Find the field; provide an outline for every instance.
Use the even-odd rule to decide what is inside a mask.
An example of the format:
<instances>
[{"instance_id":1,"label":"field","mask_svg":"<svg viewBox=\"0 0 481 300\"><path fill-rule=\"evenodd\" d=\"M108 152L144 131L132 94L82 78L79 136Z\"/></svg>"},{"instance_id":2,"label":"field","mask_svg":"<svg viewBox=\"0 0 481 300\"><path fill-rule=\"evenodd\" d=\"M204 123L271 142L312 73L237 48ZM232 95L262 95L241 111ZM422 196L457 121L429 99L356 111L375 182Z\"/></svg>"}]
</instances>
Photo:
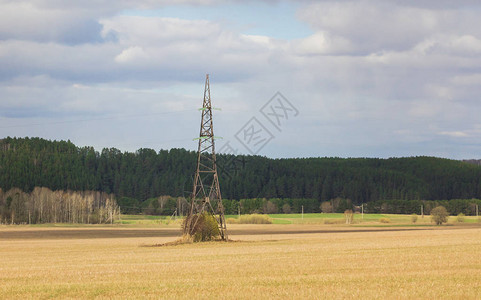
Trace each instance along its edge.
<instances>
[{"instance_id":1,"label":"field","mask_svg":"<svg viewBox=\"0 0 481 300\"><path fill-rule=\"evenodd\" d=\"M237 242L214 242L173 246L153 246L177 239L180 227L174 222L167 224L153 220L147 224L100 226L0 226L0 299L36 298L216 298L239 299L266 298L383 298L450 298L481 299L481 227L475 223L451 226L402 226L386 227L304 224L232 225L228 226L230 238Z\"/></svg>"},{"instance_id":2,"label":"field","mask_svg":"<svg viewBox=\"0 0 481 300\"><path fill-rule=\"evenodd\" d=\"M379 227L380 226L388 227L397 226L432 226L431 216L417 216L417 220L413 224L411 215L381 214L354 214L352 225L364 227L369 226ZM329 224L345 224L345 218L343 213L307 213L305 214L268 214L273 224L310 224L314 225ZM120 221L117 221L118 224L148 226L171 225L175 224L180 226L180 220L172 217L166 216L132 215L123 215ZM464 223L481 223L481 218L473 216L464 216ZM457 216L449 216L448 225L458 224ZM226 219L232 218L237 219L238 215L226 215ZM387 220L387 223L380 222L381 219Z\"/></svg>"}]
</instances>

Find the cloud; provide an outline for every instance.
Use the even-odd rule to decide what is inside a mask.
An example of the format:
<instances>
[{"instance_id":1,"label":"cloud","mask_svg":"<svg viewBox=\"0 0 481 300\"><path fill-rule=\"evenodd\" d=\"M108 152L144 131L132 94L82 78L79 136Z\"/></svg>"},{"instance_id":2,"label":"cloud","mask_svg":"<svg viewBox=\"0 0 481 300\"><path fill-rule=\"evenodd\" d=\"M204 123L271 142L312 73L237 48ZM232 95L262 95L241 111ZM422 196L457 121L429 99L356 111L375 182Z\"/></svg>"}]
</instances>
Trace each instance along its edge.
<instances>
[{"instance_id":1,"label":"cloud","mask_svg":"<svg viewBox=\"0 0 481 300\"><path fill-rule=\"evenodd\" d=\"M424 55L448 55L465 57L474 56L479 56L481 53L481 40L477 38L472 35L455 35L437 34L424 40L415 46L414 49L420 53Z\"/></svg>"},{"instance_id":2,"label":"cloud","mask_svg":"<svg viewBox=\"0 0 481 300\"><path fill-rule=\"evenodd\" d=\"M298 41L294 46L296 53L303 55L326 55L330 54L337 55L342 55L350 52L353 46L348 40L341 37L332 37L329 33L323 32L318 32L306 38L300 39Z\"/></svg>"},{"instance_id":3,"label":"cloud","mask_svg":"<svg viewBox=\"0 0 481 300\"><path fill-rule=\"evenodd\" d=\"M436 10L454 9L474 7L479 6L479 1L475 0L458 0L460 1L442 0L433 1L429 0L393 0L392 3L401 6L419 7L424 8Z\"/></svg>"},{"instance_id":4,"label":"cloud","mask_svg":"<svg viewBox=\"0 0 481 300\"><path fill-rule=\"evenodd\" d=\"M433 1L306 1L298 3L297 17L310 25L313 31L311 35L293 40L277 39L271 36L246 34L240 27L225 27L221 21L164 17L122 15L122 10L157 9L167 5L178 5L176 1L38 1L5 1L0 4L0 108L2 115L0 124L47 123L53 119L70 120L157 113L175 111L174 115L160 115L156 117L111 119L57 129L64 138L102 145L104 135L114 140L139 139L130 149L142 146L141 140L151 139L152 127L160 132L177 124L172 134L192 140L199 128L197 112L176 113L198 107L202 97L204 75L210 72L214 105L223 109L216 117L219 134L227 139L235 134L277 91L281 91L300 111L299 117L278 133L264 154L272 156L342 155L349 156L388 156L438 153L436 143L458 143L463 133L474 139L481 137L478 119L481 103L477 100L481 89L481 23L475 10L466 9L475 2L463 1L452 4ZM35 127L10 130L7 134L55 136L55 131ZM218 1L180 1L186 5L209 5L222 14L223 4ZM450 146L445 155L457 156L456 147ZM17 11L22 11L17 18L10 17Z\"/></svg>"},{"instance_id":5,"label":"cloud","mask_svg":"<svg viewBox=\"0 0 481 300\"><path fill-rule=\"evenodd\" d=\"M443 131L438 133L439 135L443 135L456 138L464 137L468 137L469 136L466 132L460 131Z\"/></svg>"},{"instance_id":6,"label":"cloud","mask_svg":"<svg viewBox=\"0 0 481 300\"><path fill-rule=\"evenodd\" d=\"M97 1L93 0L81 1L39 0L22 0L10 1L6 0L0 3L0 40L25 40L41 42L52 42L73 45L88 43L99 43L116 39L115 35L109 34L100 35L103 29L102 19L114 17L124 10L129 9L138 9L142 10L162 8L167 5L211 5L217 1L176 0L166 1L142 0L136 1L130 0L108 1Z\"/></svg>"},{"instance_id":7,"label":"cloud","mask_svg":"<svg viewBox=\"0 0 481 300\"><path fill-rule=\"evenodd\" d=\"M465 86L471 87L472 86L481 86L481 73L473 73L475 74L471 74L465 75L463 74L457 75L452 78L452 82L460 87Z\"/></svg>"},{"instance_id":8,"label":"cloud","mask_svg":"<svg viewBox=\"0 0 481 300\"><path fill-rule=\"evenodd\" d=\"M41 43L33 41L8 40L6 41L0 41L0 64L6 67L0 69L0 77L4 80L12 79L21 75L38 76L44 75L61 80L68 80L90 82L99 82L108 81L111 77L122 76L122 74L116 74L113 60L119 50L119 46L114 44L85 44L73 46L55 43Z\"/></svg>"},{"instance_id":9,"label":"cloud","mask_svg":"<svg viewBox=\"0 0 481 300\"><path fill-rule=\"evenodd\" d=\"M149 59L145 52L141 47L136 46L132 46L124 50L118 55L115 57L115 61L121 63L139 63L139 61L145 60Z\"/></svg>"},{"instance_id":10,"label":"cloud","mask_svg":"<svg viewBox=\"0 0 481 300\"><path fill-rule=\"evenodd\" d=\"M441 32L471 32L475 35L481 34L478 24L478 16L476 11L453 10L453 9L434 10L426 8L397 5L390 1L357 1L355 2L322 2L309 5L302 9L298 14L301 19L309 23L316 30L327 32L335 37L342 37L352 42L357 47L351 50L355 53L362 53L393 50L398 51L408 50L426 38Z\"/></svg>"},{"instance_id":11,"label":"cloud","mask_svg":"<svg viewBox=\"0 0 481 300\"><path fill-rule=\"evenodd\" d=\"M112 35L117 36L116 40L102 43L89 43L77 45L68 45L58 42L46 42L33 40L11 39L0 41L0 62L5 67L0 70L0 78L7 80L23 74L37 75L47 75L53 78L87 83L98 82L180 80L190 80L201 77L208 71L218 74L223 80L232 81L252 74L265 65L273 45L268 38L249 36L223 30L216 23L202 20L184 20L169 18L135 17L122 16L99 20L103 28L101 34L102 38Z\"/></svg>"},{"instance_id":12,"label":"cloud","mask_svg":"<svg viewBox=\"0 0 481 300\"><path fill-rule=\"evenodd\" d=\"M47 9L38 7L31 3L21 2L12 2L0 3L0 40L25 40L41 42L58 42L73 45L85 43L93 43L102 41L100 34L102 28L95 16L88 13L90 12L58 9Z\"/></svg>"},{"instance_id":13,"label":"cloud","mask_svg":"<svg viewBox=\"0 0 481 300\"><path fill-rule=\"evenodd\" d=\"M221 30L218 24L209 21L201 20L185 20L173 18L148 17L132 16L117 16L110 18L100 20L103 27L103 34L105 35L110 32L117 32L120 43L138 43L136 44L146 43L160 45L165 44L166 41L171 42L187 40L192 41L199 41L211 37L212 35L219 34Z\"/></svg>"}]
</instances>

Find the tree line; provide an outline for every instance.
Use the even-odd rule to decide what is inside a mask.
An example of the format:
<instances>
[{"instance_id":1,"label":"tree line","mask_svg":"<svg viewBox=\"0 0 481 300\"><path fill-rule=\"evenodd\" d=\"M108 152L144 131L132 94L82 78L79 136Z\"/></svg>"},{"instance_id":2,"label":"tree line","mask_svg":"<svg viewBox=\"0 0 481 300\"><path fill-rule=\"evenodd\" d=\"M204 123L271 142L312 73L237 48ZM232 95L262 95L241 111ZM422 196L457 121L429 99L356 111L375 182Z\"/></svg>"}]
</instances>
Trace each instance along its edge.
<instances>
[{"instance_id":1,"label":"tree line","mask_svg":"<svg viewBox=\"0 0 481 300\"><path fill-rule=\"evenodd\" d=\"M284 213L313 213L320 212L319 203L317 199L313 199L299 198L295 199L289 198L274 198L270 199L262 198L253 198L249 199L222 199L225 214L232 215L239 214L248 214L263 213L267 214ZM176 215L186 215L190 207L188 199L183 197L158 196L160 197L150 198L145 201L141 202L134 198L124 197L117 199L121 212L127 214ZM213 203L214 209L216 204Z\"/></svg>"},{"instance_id":2,"label":"tree line","mask_svg":"<svg viewBox=\"0 0 481 300\"><path fill-rule=\"evenodd\" d=\"M364 203L360 205L354 205L350 199L342 198L337 197L333 199L319 203L316 199L306 199L278 198L268 199L264 198L233 200L223 200L223 204L225 209L226 214L235 214L239 213L244 214L262 213L266 214L287 213L317 213L321 212L326 213L343 213L347 210L353 210L357 212L373 213L396 214L430 214L431 210L438 206L444 206L451 215L456 215L461 213L472 216L480 213L481 204L481 200L477 199L426 200L381 200Z\"/></svg>"},{"instance_id":3,"label":"tree line","mask_svg":"<svg viewBox=\"0 0 481 300\"><path fill-rule=\"evenodd\" d=\"M379 200L355 205L350 199L337 197L333 199L319 203L318 199L300 198L260 198L242 199L238 200L234 199L222 199L224 210L226 215L247 214L255 214L300 213L317 213L321 212L326 213L343 213L347 210L352 210L358 212L372 213L393 214L424 214L429 215L432 209L438 206L442 206L446 208L450 214L455 215L462 213L473 216L480 213L481 204L481 200L477 199L426 200ZM188 199L181 197L159 196L160 197L151 198L141 202L133 198L123 197L117 200L122 213L131 214L172 215L186 215L189 209L189 204Z\"/></svg>"},{"instance_id":4,"label":"tree line","mask_svg":"<svg viewBox=\"0 0 481 300\"><path fill-rule=\"evenodd\" d=\"M465 215L470 215L472 216L480 213L479 209L481 208L481 200L477 199L452 199L450 200L389 200L368 202L365 207L365 212L372 213L406 214L430 214L431 210L438 206L444 206L451 215L457 215L461 213Z\"/></svg>"},{"instance_id":5,"label":"tree line","mask_svg":"<svg viewBox=\"0 0 481 300\"><path fill-rule=\"evenodd\" d=\"M481 167L467 162L431 157L391 158L387 159L369 158L306 158L272 159L260 156L230 155L218 154L218 164L222 198L238 202L242 199L311 199L319 210L321 203L337 198L349 199L354 206L382 201L440 200L481 198ZM174 199L190 196L197 157L195 152L183 149L155 150L142 148L134 152L123 152L114 148L106 148L99 152L91 147L78 147L69 141L53 141L37 138L9 138L0 139L0 188L7 190L17 188L29 193L36 187L45 187L55 191L97 191L115 195L119 202L130 202L129 207L166 213L165 205L151 200L166 194ZM280 212L285 203L276 203L276 208ZM297 209L292 201L291 210Z\"/></svg>"},{"instance_id":6,"label":"tree line","mask_svg":"<svg viewBox=\"0 0 481 300\"><path fill-rule=\"evenodd\" d=\"M13 188L5 192L0 188L0 224L29 224L52 223L81 223L85 224L112 223L119 213L119 209L114 197L105 193L97 191L84 191L80 192L68 191L53 191L47 188L35 187L32 192L27 193L17 188Z\"/></svg>"}]
</instances>

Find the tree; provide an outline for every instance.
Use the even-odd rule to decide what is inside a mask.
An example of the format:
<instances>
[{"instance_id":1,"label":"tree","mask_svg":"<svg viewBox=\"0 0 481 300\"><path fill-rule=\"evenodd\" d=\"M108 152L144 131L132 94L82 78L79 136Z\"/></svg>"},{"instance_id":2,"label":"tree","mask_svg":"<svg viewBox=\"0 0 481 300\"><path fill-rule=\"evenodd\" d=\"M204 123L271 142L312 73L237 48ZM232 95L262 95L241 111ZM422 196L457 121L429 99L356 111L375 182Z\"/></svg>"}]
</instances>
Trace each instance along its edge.
<instances>
[{"instance_id":1,"label":"tree","mask_svg":"<svg viewBox=\"0 0 481 300\"><path fill-rule=\"evenodd\" d=\"M449 215L449 214L444 206L437 206L431 210L431 215L432 221L436 223L436 225L440 225L447 222Z\"/></svg>"},{"instance_id":2,"label":"tree","mask_svg":"<svg viewBox=\"0 0 481 300\"><path fill-rule=\"evenodd\" d=\"M330 176L328 175L324 180L322 187L321 200L324 201L328 201L330 198L331 200L332 181Z\"/></svg>"},{"instance_id":3,"label":"tree","mask_svg":"<svg viewBox=\"0 0 481 300\"><path fill-rule=\"evenodd\" d=\"M333 207L330 201L324 201L323 203L322 201L320 208L323 213L332 213L333 211Z\"/></svg>"},{"instance_id":4,"label":"tree","mask_svg":"<svg viewBox=\"0 0 481 300\"><path fill-rule=\"evenodd\" d=\"M264 213L269 214L273 214L278 213L278 209L276 204L270 201L267 201L264 209Z\"/></svg>"},{"instance_id":5,"label":"tree","mask_svg":"<svg viewBox=\"0 0 481 300\"><path fill-rule=\"evenodd\" d=\"M350 199L341 198L341 201L339 203L338 209L337 207L338 212L343 212L347 210L352 210L352 203Z\"/></svg>"},{"instance_id":6,"label":"tree","mask_svg":"<svg viewBox=\"0 0 481 300\"><path fill-rule=\"evenodd\" d=\"M292 213L291 212L291 206L287 203L285 203L282 207L282 209L283 213L288 214Z\"/></svg>"}]
</instances>

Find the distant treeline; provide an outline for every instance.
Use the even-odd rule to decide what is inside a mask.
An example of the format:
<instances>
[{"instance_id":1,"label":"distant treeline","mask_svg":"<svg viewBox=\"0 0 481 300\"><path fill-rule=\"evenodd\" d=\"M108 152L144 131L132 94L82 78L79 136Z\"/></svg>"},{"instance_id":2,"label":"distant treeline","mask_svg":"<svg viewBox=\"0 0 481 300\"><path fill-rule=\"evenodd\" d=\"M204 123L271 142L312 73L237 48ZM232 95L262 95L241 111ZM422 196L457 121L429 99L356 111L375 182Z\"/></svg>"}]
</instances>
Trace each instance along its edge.
<instances>
[{"instance_id":1,"label":"distant treeline","mask_svg":"<svg viewBox=\"0 0 481 300\"><path fill-rule=\"evenodd\" d=\"M431 210L432 209L437 206L444 206L451 215L457 215L461 213L468 215L476 215L477 210L481 209L481 200L477 199L453 199L449 200L438 200L434 201L430 200L402 200L376 201L368 202L365 208L365 212L372 213L408 214L421 214L421 208L424 214L430 214Z\"/></svg>"},{"instance_id":2,"label":"distant treeline","mask_svg":"<svg viewBox=\"0 0 481 300\"><path fill-rule=\"evenodd\" d=\"M464 162L431 157L419 157L380 159L368 158L319 158L273 159L257 156L218 155L218 165L222 195L224 199L236 200L245 199L315 199L317 209L322 202L337 198L350 199L353 205L390 200L424 200L481 198L481 167ZM197 157L195 152L180 149L164 150L140 149L134 153L125 152L112 148L97 152L91 147L78 147L68 141L50 141L38 138L6 138L0 141L0 187L6 190L16 187L30 193L38 185L52 190L99 191L109 194L113 193L119 199L133 199L142 210L152 203L145 201L164 195L169 195L175 198L190 196ZM276 207L280 212L284 204L277 203ZM292 202L292 210L296 211L298 206Z\"/></svg>"},{"instance_id":3,"label":"distant treeline","mask_svg":"<svg viewBox=\"0 0 481 300\"><path fill-rule=\"evenodd\" d=\"M348 209L361 212L361 206L354 205L350 199L340 198L336 198L323 202L319 205L318 199L292 199L288 198L280 199L265 199L258 199L224 200L223 204L225 208L226 214L235 214L239 212L242 214L263 213L267 214L284 213L317 213L321 212L328 213L342 213ZM369 202L364 204L363 211L366 213L408 214L421 214L421 206L424 214L430 214L432 208L440 205L445 206L451 215L456 215L460 213L467 215L476 215L478 205L478 213L481 206L481 200L477 199L454 199L450 200L381 200Z\"/></svg>"},{"instance_id":4,"label":"distant treeline","mask_svg":"<svg viewBox=\"0 0 481 300\"><path fill-rule=\"evenodd\" d=\"M243 199L237 200L223 199L223 206L227 215L264 213L265 214L288 213L317 213L321 212L326 213L342 213L346 210L353 210L357 212L361 212L361 205L363 205L363 212L368 213L403 214L430 214L432 208L441 205L447 208L448 212L452 215L456 215L460 213L467 215L476 215L477 210L481 209L481 200L477 199L428 200L382 200L374 201L359 205L354 205L350 199L342 198L336 198L320 203L317 199L293 198L273 198L269 199L263 198L255 198L251 199ZM189 206L188 201L182 197L161 196L141 202L133 198L124 197L117 200L122 213L131 214L172 215L184 215L188 212Z\"/></svg>"},{"instance_id":5,"label":"distant treeline","mask_svg":"<svg viewBox=\"0 0 481 300\"><path fill-rule=\"evenodd\" d=\"M51 191L50 189L37 187L30 193L26 193L16 187L4 193L0 188L0 224L29 224L52 223L88 223L92 224L113 222L114 218L119 215L119 209L113 195L109 195L105 193L96 191L72 192L74 191Z\"/></svg>"},{"instance_id":6,"label":"distant treeline","mask_svg":"<svg viewBox=\"0 0 481 300\"><path fill-rule=\"evenodd\" d=\"M282 199L276 198L272 199L260 198L254 198L252 199L242 199L238 200L224 199L222 201L226 214L232 215L240 213L242 214L265 213L273 214L274 213L300 213L303 211L307 213L316 213L320 212L320 207L317 199L296 199L286 198ZM151 198L141 202L136 199L127 197L123 197L117 200L122 213L129 214L137 214L141 213L155 215L172 215L176 213L180 215L186 215L190 207L186 198L181 197L159 196L161 197ZM346 205L343 211L351 207Z\"/></svg>"}]
</instances>

